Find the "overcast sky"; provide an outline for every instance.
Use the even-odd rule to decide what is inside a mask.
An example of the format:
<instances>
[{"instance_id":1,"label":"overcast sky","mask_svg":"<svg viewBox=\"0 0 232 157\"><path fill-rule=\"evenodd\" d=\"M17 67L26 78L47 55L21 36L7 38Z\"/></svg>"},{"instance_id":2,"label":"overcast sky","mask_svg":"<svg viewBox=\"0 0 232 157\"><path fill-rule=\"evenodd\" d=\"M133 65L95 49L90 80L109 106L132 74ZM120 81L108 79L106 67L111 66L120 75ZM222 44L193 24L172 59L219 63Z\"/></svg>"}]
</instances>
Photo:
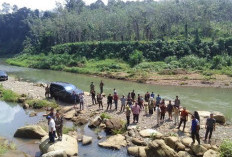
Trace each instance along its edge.
<instances>
[{"instance_id":1,"label":"overcast sky","mask_svg":"<svg viewBox=\"0 0 232 157\"><path fill-rule=\"evenodd\" d=\"M63 4L66 1L64 0L0 0L0 8L1 8L2 3L7 2L5 3L10 3L12 5L16 4L19 8L24 7L30 8L32 9L47 10L51 10L55 8L56 2L59 2ZM84 0L87 5L88 5L96 1L97 0ZM106 4L108 0L101 0Z\"/></svg>"}]
</instances>

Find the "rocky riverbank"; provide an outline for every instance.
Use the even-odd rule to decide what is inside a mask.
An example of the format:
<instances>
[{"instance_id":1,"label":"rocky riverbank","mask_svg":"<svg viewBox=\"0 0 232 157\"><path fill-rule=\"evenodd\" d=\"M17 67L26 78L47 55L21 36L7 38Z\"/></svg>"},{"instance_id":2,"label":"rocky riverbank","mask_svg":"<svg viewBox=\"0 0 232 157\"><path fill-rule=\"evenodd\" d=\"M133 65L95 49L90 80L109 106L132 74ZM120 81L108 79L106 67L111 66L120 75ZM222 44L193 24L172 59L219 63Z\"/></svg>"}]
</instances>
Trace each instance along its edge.
<instances>
[{"instance_id":1,"label":"rocky riverbank","mask_svg":"<svg viewBox=\"0 0 232 157\"><path fill-rule=\"evenodd\" d=\"M120 147L128 146L128 153L135 156L145 156L145 154L150 157L153 147L157 149L163 148L167 148L169 152L173 152L174 156L182 154L182 156L191 155L198 155L199 150L195 150L197 146L193 146L189 145L190 141L190 121L187 122L185 133L177 129L173 122L166 119L158 128L156 125L156 114L150 115L152 116L146 115L144 111L141 112L139 122L138 124L132 124L128 129L124 130L123 123L126 119L124 112L115 111L115 110L106 111L106 98L103 99L104 110L99 110L97 105L92 105L91 98L88 93L85 93L85 109L81 112L78 108L75 110L72 105L67 104L59 102L59 107L65 119L73 121L76 125L83 125L89 123L89 127L93 128L109 130L114 133L123 133L119 136L112 136L112 138L98 144L100 146L108 148L120 149ZM200 131L201 141L203 144L199 149L203 150L201 155L203 156L207 150L211 152L217 150L221 142L225 139L232 139L232 126L226 123L222 125L217 123L216 130L213 135L213 139L210 144L206 143L202 141L205 131L204 127L206 116L210 113L204 112L200 112L201 120L201 129ZM15 78L10 77L8 81L2 83L4 88L10 89L20 94L25 94L31 97L39 99L44 99L44 86L40 84L36 84L28 82L24 82L13 79ZM90 144L91 139L81 135L81 138L77 136L79 134L74 132L69 134L78 139L84 143ZM42 126L45 125L46 121L37 123ZM174 146L169 143L179 143L179 146L174 145ZM111 118L102 117L103 113ZM111 144L113 140L115 143ZM221 113L216 113L219 115ZM132 122L132 115L131 120ZM187 144L186 139L188 142Z\"/></svg>"}]
</instances>

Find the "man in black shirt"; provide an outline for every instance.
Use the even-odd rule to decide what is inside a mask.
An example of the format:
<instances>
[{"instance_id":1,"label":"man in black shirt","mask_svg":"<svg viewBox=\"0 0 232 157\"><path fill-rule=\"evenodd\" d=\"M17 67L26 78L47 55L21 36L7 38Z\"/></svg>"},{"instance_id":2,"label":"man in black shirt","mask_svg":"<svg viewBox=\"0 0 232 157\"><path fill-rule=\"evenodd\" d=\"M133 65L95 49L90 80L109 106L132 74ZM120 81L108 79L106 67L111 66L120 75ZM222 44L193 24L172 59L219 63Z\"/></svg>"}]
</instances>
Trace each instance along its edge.
<instances>
[{"instance_id":1,"label":"man in black shirt","mask_svg":"<svg viewBox=\"0 0 232 157\"><path fill-rule=\"evenodd\" d=\"M107 111L110 106L110 111L112 107L112 103L113 97L111 95L110 93L107 98Z\"/></svg>"},{"instance_id":2,"label":"man in black shirt","mask_svg":"<svg viewBox=\"0 0 232 157\"><path fill-rule=\"evenodd\" d=\"M210 141L212 134L213 131L215 131L215 125L216 121L213 117L213 114L210 114L210 118L207 119L205 127L206 128L205 141L206 141L208 137L208 133L210 133L209 136L209 141Z\"/></svg>"}]
</instances>

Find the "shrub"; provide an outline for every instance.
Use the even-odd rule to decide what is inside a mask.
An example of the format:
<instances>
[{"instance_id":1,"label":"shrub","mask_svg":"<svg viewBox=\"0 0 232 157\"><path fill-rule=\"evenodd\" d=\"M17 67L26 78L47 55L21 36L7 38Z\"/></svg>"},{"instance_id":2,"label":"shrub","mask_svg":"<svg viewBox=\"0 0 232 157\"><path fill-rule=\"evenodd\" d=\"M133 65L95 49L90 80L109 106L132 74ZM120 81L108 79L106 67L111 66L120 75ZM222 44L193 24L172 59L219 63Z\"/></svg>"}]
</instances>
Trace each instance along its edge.
<instances>
[{"instance_id":1,"label":"shrub","mask_svg":"<svg viewBox=\"0 0 232 157\"><path fill-rule=\"evenodd\" d=\"M10 102L17 102L17 101L19 97L20 96L16 93L10 90L4 89L2 85L0 85L0 91L2 95L2 100Z\"/></svg>"},{"instance_id":2,"label":"shrub","mask_svg":"<svg viewBox=\"0 0 232 157\"><path fill-rule=\"evenodd\" d=\"M72 131L75 131L76 129L76 127L72 126L74 127L65 127L64 125L62 129L63 133L63 134L67 134Z\"/></svg>"},{"instance_id":3,"label":"shrub","mask_svg":"<svg viewBox=\"0 0 232 157\"><path fill-rule=\"evenodd\" d=\"M220 156L221 157L231 157L232 155L232 140L224 140L221 144L219 148Z\"/></svg>"},{"instance_id":4,"label":"shrub","mask_svg":"<svg viewBox=\"0 0 232 157\"><path fill-rule=\"evenodd\" d=\"M100 116L100 117L102 120L105 119L110 119L111 117L106 113L102 113Z\"/></svg>"},{"instance_id":5,"label":"shrub","mask_svg":"<svg viewBox=\"0 0 232 157\"><path fill-rule=\"evenodd\" d=\"M115 130L117 129L112 130L112 133L115 134L124 134L127 130L127 126L125 121L121 121L122 127L121 129Z\"/></svg>"},{"instance_id":6,"label":"shrub","mask_svg":"<svg viewBox=\"0 0 232 157\"><path fill-rule=\"evenodd\" d=\"M131 66L137 65L138 64L142 62L143 60L143 52L138 50L134 50L136 51L133 51L132 55L131 53L129 57L129 62Z\"/></svg>"},{"instance_id":7,"label":"shrub","mask_svg":"<svg viewBox=\"0 0 232 157\"><path fill-rule=\"evenodd\" d=\"M36 99L32 99L34 100L27 100L26 102L29 106L34 108L35 109L40 109L44 107L50 107L55 108L59 106L53 101L43 100Z\"/></svg>"}]
</instances>

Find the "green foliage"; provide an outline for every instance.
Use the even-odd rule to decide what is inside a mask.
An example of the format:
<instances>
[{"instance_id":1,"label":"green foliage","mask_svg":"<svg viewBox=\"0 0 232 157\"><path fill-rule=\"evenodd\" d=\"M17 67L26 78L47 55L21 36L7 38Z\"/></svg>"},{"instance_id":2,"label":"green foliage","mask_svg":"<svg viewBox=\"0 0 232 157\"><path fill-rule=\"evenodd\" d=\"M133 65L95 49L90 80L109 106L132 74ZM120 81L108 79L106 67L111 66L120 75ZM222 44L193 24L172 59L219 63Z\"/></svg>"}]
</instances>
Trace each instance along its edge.
<instances>
[{"instance_id":1,"label":"green foliage","mask_svg":"<svg viewBox=\"0 0 232 157\"><path fill-rule=\"evenodd\" d=\"M16 148L15 144L11 142L8 142L6 139L5 141L1 141L0 146L0 155L5 154L7 151L11 150L15 150Z\"/></svg>"},{"instance_id":2,"label":"green foliage","mask_svg":"<svg viewBox=\"0 0 232 157\"><path fill-rule=\"evenodd\" d=\"M64 125L62 129L63 133L64 134L68 134L69 132L76 131L76 127L75 126L71 127L66 127Z\"/></svg>"},{"instance_id":3,"label":"green foliage","mask_svg":"<svg viewBox=\"0 0 232 157\"><path fill-rule=\"evenodd\" d=\"M143 60L143 52L138 50L134 50L133 53L132 52L129 56L129 62L131 65L132 66L136 65L142 62Z\"/></svg>"},{"instance_id":4,"label":"green foliage","mask_svg":"<svg viewBox=\"0 0 232 157\"><path fill-rule=\"evenodd\" d=\"M180 59L180 66L183 68L187 68L187 69L191 68L196 69L201 69L201 68L206 66L207 62L208 61L204 58L200 58L196 56L192 55L187 56L183 57Z\"/></svg>"},{"instance_id":5,"label":"green foliage","mask_svg":"<svg viewBox=\"0 0 232 157\"><path fill-rule=\"evenodd\" d=\"M110 115L109 115L106 113L102 113L100 116L100 117L102 120L105 119L111 119Z\"/></svg>"},{"instance_id":6,"label":"green foliage","mask_svg":"<svg viewBox=\"0 0 232 157\"><path fill-rule=\"evenodd\" d=\"M230 140L224 140L221 144L219 148L220 156L221 157L231 157L232 155L232 141Z\"/></svg>"},{"instance_id":7,"label":"green foliage","mask_svg":"<svg viewBox=\"0 0 232 157\"><path fill-rule=\"evenodd\" d=\"M115 129L112 130L112 133L116 135L117 134L124 134L127 130L127 126L125 121L121 121L122 127L122 128L117 130Z\"/></svg>"},{"instance_id":8,"label":"green foliage","mask_svg":"<svg viewBox=\"0 0 232 157\"><path fill-rule=\"evenodd\" d=\"M150 135L150 139L153 140L157 139L157 133L153 133Z\"/></svg>"},{"instance_id":9,"label":"green foliage","mask_svg":"<svg viewBox=\"0 0 232 157\"><path fill-rule=\"evenodd\" d=\"M1 86L0 84L0 87L1 97L2 95L1 99L5 101L12 102L17 102L19 97L19 95L11 90L4 89L2 84Z\"/></svg>"},{"instance_id":10,"label":"green foliage","mask_svg":"<svg viewBox=\"0 0 232 157\"><path fill-rule=\"evenodd\" d=\"M56 108L58 107L58 103L57 105L54 101L43 100L37 99L34 99L30 100L26 100L26 102L29 106L34 108L35 109L40 109L45 107L49 107Z\"/></svg>"}]
</instances>

